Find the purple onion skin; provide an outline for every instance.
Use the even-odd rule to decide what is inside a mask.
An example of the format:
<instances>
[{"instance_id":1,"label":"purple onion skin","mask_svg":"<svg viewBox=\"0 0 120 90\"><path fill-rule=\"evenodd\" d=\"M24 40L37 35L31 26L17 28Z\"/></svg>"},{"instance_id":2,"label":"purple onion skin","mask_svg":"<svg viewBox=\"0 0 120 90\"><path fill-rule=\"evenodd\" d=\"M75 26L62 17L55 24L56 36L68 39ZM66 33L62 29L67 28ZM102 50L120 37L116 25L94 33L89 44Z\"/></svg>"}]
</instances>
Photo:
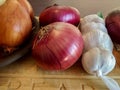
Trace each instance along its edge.
<instances>
[{"instance_id":1,"label":"purple onion skin","mask_svg":"<svg viewBox=\"0 0 120 90\"><path fill-rule=\"evenodd\" d=\"M47 34L41 39L37 38L40 36L39 32L34 41L34 42L32 50L32 55L33 57L36 61L39 67L46 70L65 70L72 66L80 57L82 53L83 49L83 39L81 34L78 28L71 24L62 22L57 22L50 24L46 26L45 27L49 30Z\"/></svg>"},{"instance_id":2,"label":"purple onion skin","mask_svg":"<svg viewBox=\"0 0 120 90\"><path fill-rule=\"evenodd\" d=\"M108 15L105 19L106 28L107 28L109 36L110 36L113 42L120 44L120 10L117 10L113 11L109 14Z\"/></svg>"},{"instance_id":3,"label":"purple onion skin","mask_svg":"<svg viewBox=\"0 0 120 90\"><path fill-rule=\"evenodd\" d=\"M44 26L54 22L65 22L70 23L76 26L78 26L78 25L80 22L80 13L76 8L67 6L52 6L50 7L49 7L45 9L41 12L39 16L40 26Z\"/></svg>"}]
</instances>

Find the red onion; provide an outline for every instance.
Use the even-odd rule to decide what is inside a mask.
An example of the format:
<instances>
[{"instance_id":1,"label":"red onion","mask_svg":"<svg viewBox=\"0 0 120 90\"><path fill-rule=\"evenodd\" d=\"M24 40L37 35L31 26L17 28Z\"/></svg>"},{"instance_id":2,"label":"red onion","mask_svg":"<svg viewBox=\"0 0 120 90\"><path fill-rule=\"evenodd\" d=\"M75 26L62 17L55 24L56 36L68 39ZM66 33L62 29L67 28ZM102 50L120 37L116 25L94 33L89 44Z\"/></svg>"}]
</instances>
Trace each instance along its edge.
<instances>
[{"instance_id":1,"label":"red onion","mask_svg":"<svg viewBox=\"0 0 120 90\"><path fill-rule=\"evenodd\" d=\"M55 6L57 5L53 6L47 8L42 11L39 17L41 27L42 26L44 26L54 22L65 22L70 23L76 26L79 24L80 20L80 14L78 10L76 8L68 6Z\"/></svg>"},{"instance_id":2,"label":"red onion","mask_svg":"<svg viewBox=\"0 0 120 90\"><path fill-rule=\"evenodd\" d=\"M113 42L115 42L119 44L120 44L120 10L115 10L110 13L108 15L105 20L107 31L108 29L108 34L109 34Z\"/></svg>"},{"instance_id":3,"label":"red onion","mask_svg":"<svg viewBox=\"0 0 120 90\"><path fill-rule=\"evenodd\" d=\"M32 54L34 58L37 62L38 66L39 66L44 69L51 70L64 70L70 67L78 60L82 53L83 49L83 39L79 30L78 29L78 28L71 24L62 22L55 22L53 23L48 25L44 27L40 30L36 36L34 41L32 50Z\"/></svg>"}]
</instances>

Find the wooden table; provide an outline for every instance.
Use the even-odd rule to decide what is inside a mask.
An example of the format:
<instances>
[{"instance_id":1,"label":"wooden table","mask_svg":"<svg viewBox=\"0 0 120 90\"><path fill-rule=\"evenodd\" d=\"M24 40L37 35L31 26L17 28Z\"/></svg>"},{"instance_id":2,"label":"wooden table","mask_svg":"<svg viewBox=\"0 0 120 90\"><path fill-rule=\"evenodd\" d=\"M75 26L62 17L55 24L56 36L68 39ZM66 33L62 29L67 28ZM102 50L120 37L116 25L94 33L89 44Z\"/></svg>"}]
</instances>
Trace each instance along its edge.
<instances>
[{"instance_id":1,"label":"wooden table","mask_svg":"<svg viewBox=\"0 0 120 90\"><path fill-rule=\"evenodd\" d=\"M49 71L43 70L37 66L35 61L31 56L29 53L28 55L27 55L19 60L5 67L1 68L0 69L0 90L108 90L104 83L100 79L95 76L90 75L84 71L81 64L81 60L78 60L73 66L68 69L64 71ZM114 50L114 54L116 58L117 62L117 63L113 71L108 74L108 76L109 76L117 81L119 84L120 86L120 53Z\"/></svg>"},{"instance_id":2,"label":"wooden table","mask_svg":"<svg viewBox=\"0 0 120 90\"><path fill-rule=\"evenodd\" d=\"M64 71L50 71L42 70L41 68L37 67L35 60L31 57L31 54L27 54L26 56L15 62L5 67L1 68L0 69L0 90L108 90L104 83L98 78L95 76L90 75L84 71L81 64L81 60L78 60L73 66L68 69ZM107 1L99 0L92 0L94 1L88 0L65 0L29 0L33 6L35 13L35 15L38 15L41 10L47 6L52 4L55 3L74 6L78 8L81 12L81 15L84 16L88 14L95 13L100 10L103 11L104 16L108 10L114 7L119 5L119 0L114 1L112 0L105 0ZM120 53L115 50L113 52L116 58L117 63L113 71L107 75L114 79L119 83L120 86ZM90 5L87 5L89 1L90 3L91 1ZM99 2L101 4L96 4Z\"/></svg>"}]
</instances>

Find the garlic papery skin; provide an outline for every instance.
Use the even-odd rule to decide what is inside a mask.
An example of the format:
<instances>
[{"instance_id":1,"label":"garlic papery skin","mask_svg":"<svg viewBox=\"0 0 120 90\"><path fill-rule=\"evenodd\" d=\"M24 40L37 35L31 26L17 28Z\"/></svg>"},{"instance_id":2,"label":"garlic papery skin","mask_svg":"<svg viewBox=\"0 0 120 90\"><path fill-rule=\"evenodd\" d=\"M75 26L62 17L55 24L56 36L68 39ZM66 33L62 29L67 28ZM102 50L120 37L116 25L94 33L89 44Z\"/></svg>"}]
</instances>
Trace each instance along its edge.
<instances>
[{"instance_id":1,"label":"garlic papery skin","mask_svg":"<svg viewBox=\"0 0 120 90\"><path fill-rule=\"evenodd\" d=\"M0 6L4 4L6 1L7 0L0 0Z\"/></svg>"},{"instance_id":2,"label":"garlic papery skin","mask_svg":"<svg viewBox=\"0 0 120 90\"><path fill-rule=\"evenodd\" d=\"M88 15L82 18L81 23L83 25L89 22L90 24L90 22L101 23L104 25L105 25L105 23L104 19L103 19L96 14L90 14L92 15Z\"/></svg>"},{"instance_id":3,"label":"garlic papery skin","mask_svg":"<svg viewBox=\"0 0 120 90\"><path fill-rule=\"evenodd\" d=\"M116 62L115 58L112 52L113 50L113 45L112 41L107 32L107 30L105 26L105 21L101 18L99 16L92 14L93 15L89 15L83 18L81 21L80 29L82 33L84 42L84 49L82 59L82 63L84 70L90 74L94 75L100 78L105 83L109 90L120 90L120 88L117 82L111 78L106 76L104 75L106 75L114 69Z\"/></svg>"},{"instance_id":4,"label":"garlic papery skin","mask_svg":"<svg viewBox=\"0 0 120 90\"><path fill-rule=\"evenodd\" d=\"M98 70L96 73L97 77L98 77L105 83L109 90L120 90L120 87L118 83L113 79L108 76L105 76L103 75L101 70Z\"/></svg>"},{"instance_id":5,"label":"garlic papery skin","mask_svg":"<svg viewBox=\"0 0 120 90\"><path fill-rule=\"evenodd\" d=\"M100 30L106 33L107 33L107 29L106 29L105 25L101 24L103 23L97 23L93 22L89 23L89 22L83 25L81 25L81 29L80 29L82 34L84 35L85 34L93 30L99 29Z\"/></svg>"},{"instance_id":6,"label":"garlic papery skin","mask_svg":"<svg viewBox=\"0 0 120 90\"><path fill-rule=\"evenodd\" d=\"M110 72L112 71L115 66L116 62L114 55L112 54L113 53L105 49L101 49L96 47L89 50L89 51L83 54L82 59L82 63L83 67L87 73L88 72L90 74L96 75L100 76L102 75L106 75ZM101 71L101 74L99 75L99 73L97 72Z\"/></svg>"},{"instance_id":7,"label":"garlic papery skin","mask_svg":"<svg viewBox=\"0 0 120 90\"><path fill-rule=\"evenodd\" d=\"M111 39L108 34L105 33L99 30L93 30L88 33L84 35L83 34L84 46L84 52L85 52L91 49L92 48L96 47L100 48L104 48L112 52L113 50L113 44Z\"/></svg>"}]
</instances>

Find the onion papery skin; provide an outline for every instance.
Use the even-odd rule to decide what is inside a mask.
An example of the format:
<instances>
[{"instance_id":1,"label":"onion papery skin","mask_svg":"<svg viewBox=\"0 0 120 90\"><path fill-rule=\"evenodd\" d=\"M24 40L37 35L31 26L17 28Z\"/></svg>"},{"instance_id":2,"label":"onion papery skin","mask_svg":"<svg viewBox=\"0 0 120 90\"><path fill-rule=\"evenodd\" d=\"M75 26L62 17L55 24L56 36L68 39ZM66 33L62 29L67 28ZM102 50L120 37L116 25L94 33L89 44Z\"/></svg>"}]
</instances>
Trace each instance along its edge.
<instances>
[{"instance_id":1,"label":"onion papery skin","mask_svg":"<svg viewBox=\"0 0 120 90\"><path fill-rule=\"evenodd\" d=\"M56 23L52 23L44 27L45 28L47 28L47 34L44 34L44 37L40 38L39 37L43 35L40 35L40 31L36 36L33 44L32 53L33 58L37 61L38 66L39 66L44 69L49 70L65 70L72 66L79 58L81 56L83 49L83 39L81 34L77 27L71 24L62 22L54 22Z\"/></svg>"},{"instance_id":2,"label":"onion papery skin","mask_svg":"<svg viewBox=\"0 0 120 90\"><path fill-rule=\"evenodd\" d=\"M44 26L54 22L65 22L70 23L76 26L78 26L78 25L80 22L80 12L78 11L79 10L73 7L67 6L52 6L50 7L49 7L45 9L41 12L39 16L40 26Z\"/></svg>"},{"instance_id":3,"label":"onion papery skin","mask_svg":"<svg viewBox=\"0 0 120 90\"><path fill-rule=\"evenodd\" d=\"M32 7L28 0L18 0L19 3L23 6L30 16L33 21L34 16L34 12Z\"/></svg>"},{"instance_id":4,"label":"onion papery skin","mask_svg":"<svg viewBox=\"0 0 120 90\"><path fill-rule=\"evenodd\" d=\"M27 39L30 34L32 30L32 21L29 14L27 12L21 4L16 0L8 0L1 6L0 7L0 18L1 16L0 23L0 47L6 48L10 47L8 48L12 48L19 47L25 40L26 39Z\"/></svg>"},{"instance_id":5,"label":"onion papery skin","mask_svg":"<svg viewBox=\"0 0 120 90\"><path fill-rule=\"evenodd\" d=\"M114 11L113 11L107 15L106 19L105 17L105 22L107 30L108 30L108 34L109 34L113 42L120 44L120 10L116 10Z\"/></svg>"}]
</instances>

